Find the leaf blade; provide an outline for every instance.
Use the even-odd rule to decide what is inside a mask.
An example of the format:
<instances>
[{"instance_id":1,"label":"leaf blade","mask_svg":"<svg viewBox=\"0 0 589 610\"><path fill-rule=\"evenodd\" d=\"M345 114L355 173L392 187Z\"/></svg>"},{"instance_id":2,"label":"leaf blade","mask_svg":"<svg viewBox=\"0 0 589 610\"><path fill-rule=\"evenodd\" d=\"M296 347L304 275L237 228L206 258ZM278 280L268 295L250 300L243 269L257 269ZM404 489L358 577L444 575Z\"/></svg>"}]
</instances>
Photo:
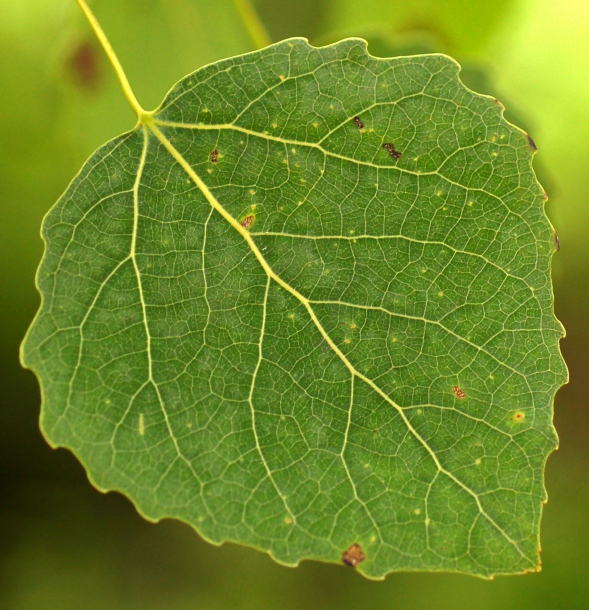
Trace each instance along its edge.
<instances>
[{"instance_id":1,"label":"leaf blade","mask_svg":"<svg viewBox=\"0 0 589 610\"><path fill-rule=\"evenodd\" d=\"M210 541L234 540L267 550L279 561L292 565L307 557L339 562L345 549L360 543L366 559L357 568L374 579L399 569L451 570L486 576L536 569L544 460L557 442L551 420L553 394L566 377L557 342L563 331L553 315L549 270L552 238L525 135L505 122L495 101L471 93L458 83L458 65L444 55L378 60L369 56L362 41L351 39L319 50L296 38L259 52L219 62L186 77L171 91L149 126L125 136L132 146L117 160L107 144L49 215L45 232L48 250L38 277L43 296L58 277L65 302L80 300L77 319L61 322L62 328L88 328L90 348L80 346L65 402L78 401L80 409L50 425L48 415L64 401L63 390L44 390L45 435L79 454L99 487L124 491L150 519L174 516L188 522ZM92 211L76 209L77 185L87 186L88 198L125 191L120 218L107 209L81 233L92 247L77 251L72 264L59 234L67 208L83 226ZM44 298L42 312L25 343L24 360L44 381L69 375L54 368L55 354L41 354L35 343L63 351L48 325L65 306ZM106 297L94 290L95 315L87 302L97 276L114 282ZM90 249L101 248L98 269L90 267ZM402 154L396 159L381 146L391 140ZM111 240L95 229L106 219Z\"/></svg>"}]
</instances>

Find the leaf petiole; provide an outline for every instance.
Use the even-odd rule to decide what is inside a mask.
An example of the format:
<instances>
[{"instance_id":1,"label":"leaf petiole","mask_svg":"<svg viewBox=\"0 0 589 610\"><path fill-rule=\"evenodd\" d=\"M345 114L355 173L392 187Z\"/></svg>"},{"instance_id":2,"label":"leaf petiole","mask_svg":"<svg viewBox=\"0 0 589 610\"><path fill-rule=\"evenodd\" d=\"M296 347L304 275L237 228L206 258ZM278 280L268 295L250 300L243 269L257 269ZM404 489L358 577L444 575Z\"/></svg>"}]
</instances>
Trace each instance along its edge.
<instances>
[{"instance_id":1,"label":"leaf petiole","mask_svg":"<svg viewBox=\"0 0 589 610\"><path fill-rule=\"evenodd\" d=\"M153 112L144 110L136 98L124 71L107 37L95 16L85 0L77 0L78 4L84 13L94 32L101 44L117 76L126 99L137 116L140 124L146 124L150 122Z\"/></svg>"},{"instance_id":2,"label":"leaf petiole","mask_svg":"<svg viewBox=\"0 0 589 610\"><path fill-rule=\"evenodd\" d=\"M250 0L234 0L234 4L243 22L256 49L261 49L271 45L272 41L261 19L252 5Z\"/></svg>"}]
</instances>

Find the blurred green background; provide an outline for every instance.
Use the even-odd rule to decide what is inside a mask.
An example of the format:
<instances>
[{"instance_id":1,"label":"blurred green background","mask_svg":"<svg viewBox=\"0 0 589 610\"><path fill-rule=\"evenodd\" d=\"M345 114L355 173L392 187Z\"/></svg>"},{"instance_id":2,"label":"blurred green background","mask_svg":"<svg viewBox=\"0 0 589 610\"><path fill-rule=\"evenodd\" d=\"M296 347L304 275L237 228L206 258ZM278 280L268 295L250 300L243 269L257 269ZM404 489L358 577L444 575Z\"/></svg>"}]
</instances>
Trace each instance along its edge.
<instances>
[{"instance_id":1,"label":"blurred green background","mask_svg":"<svg viewBox=\"0 0 589 610\"><path fill-rule=\"evenodd\" d=\"M216 548L205 543L186 525L169 521L154 525L141 520L128 500L117 494L102 495L91 487L80 464L66 450L51 451L38 431L39 395L36 378L18 365L18 347L39 303L32 279L43 251L39 233L41 219L94 148L135 124L133 116L102 53L74 0L0 0L0 401L0 608L8 610L81 609L313 609L352 608L416 610L589 609L589 336L589 154L589 4L584 0L333 0L258 0L255 5L273 41L302 35L321 45L349 35L366 37L374 55L442 51L453 55L464 65L464 81L477 90L494 95L507 106L507 116L532 134L540 150L534 164L551 198L546 208L563 244L553 264L557 314L569 332L562 345L572 379L557 395L555 420L562 448L549 459L546 476L550 499L543 518L543 573L486 581L464 576L443 574L392 574L383 582L369 582L344 567L305 562L297 569L281 568L262 553L232 545ZM175 80L204 64L255 48L232 0L95 0L92 4L115 48L143 107L155 107Z\"/></svg>"}]
</instances>

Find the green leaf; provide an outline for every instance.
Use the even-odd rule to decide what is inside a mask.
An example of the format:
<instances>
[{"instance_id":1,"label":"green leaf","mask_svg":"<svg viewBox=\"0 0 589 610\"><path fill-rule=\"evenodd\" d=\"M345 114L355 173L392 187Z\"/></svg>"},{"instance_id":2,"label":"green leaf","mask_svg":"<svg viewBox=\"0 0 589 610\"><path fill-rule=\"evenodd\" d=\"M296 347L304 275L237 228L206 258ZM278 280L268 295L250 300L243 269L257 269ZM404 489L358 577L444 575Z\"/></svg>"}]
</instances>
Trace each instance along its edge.
<instances>
[{"instance_id":1,"label":"green leaf","mask_svg":"<svg viewBox=\"0 0 589 610\"><path fill-rule=\"evenodd\" d=\"M367 35L378 33L386 35L389 40L402 40L404 35L418 32L435 41L437 49L461 55L480 55L517 7L517 0L496 0L492 2L480 2L476 0L445 0L441 2L432 2L428 0L365 0L361 3L354 0L333 0L329 2L325 17L326 24L330 31L335 31Z\"/></svg>"},{"instance_id":2,"label":"green leaf","mask_svg":"<svg viewBox=\"0 0 589 610\"><path fill-rule=\"evenodd\" d=\"M41 427L51 445L67 447L79 457L97 488L124 492L147 519L178 518L212 542L235 541L266 550L278 561L292 566L307 558L356 564L367 577L379 578L395 570L449 570L485 576L537 570L545 459L557 444L552 421L552 398L567 376L558 345L563 330L553 313L550 267L555 235L543 211L544 196L531 168L532 149L528 136L505 121L496 100L470 92L459 81L457 63L443 55L428 55L382 60L370 56L363 40L349 39L320 50L293 38L263 50L212 64L179 81L156 112L142 117L144 124L105 145L93 155L43 222L46 252L37 277L43 305L23 345L23 362L39 375L43 397Z\"/></svg>"}]
</instances>

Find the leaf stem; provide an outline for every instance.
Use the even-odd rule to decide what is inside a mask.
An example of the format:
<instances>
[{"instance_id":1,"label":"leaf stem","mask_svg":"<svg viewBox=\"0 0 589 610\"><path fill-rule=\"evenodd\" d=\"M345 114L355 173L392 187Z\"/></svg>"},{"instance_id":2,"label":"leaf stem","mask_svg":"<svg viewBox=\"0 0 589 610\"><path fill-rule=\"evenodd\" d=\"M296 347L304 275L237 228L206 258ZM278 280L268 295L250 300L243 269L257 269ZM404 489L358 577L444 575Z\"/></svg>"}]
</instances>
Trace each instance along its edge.
<instances>
[{"instance_id":1,"label":"leaf stem","mask_svg":"<svg viewBox=\"0 0 589 610\"><path fill-rule=\"evenodd\" d=\"M253 6L250 0L234 0L234 4L241 17L253 43L257 50L272 45L272 41L262 21Z\"/></svg>"},{"instance_id":2,"label":"leaf stem","mask_svg":"<svg viewBox=\"0 0 589 610\"><path fill-rule=\"evenodd\" d=\"M78 4L84 13L94 32L101 44L117 76L126 99L137 116L141 124L147 123L151 117L152 113L143 109L136 98L124 71L116 55L116 54L98 21L85 0L77 0Z\"/></svg>"}]
</instances>

